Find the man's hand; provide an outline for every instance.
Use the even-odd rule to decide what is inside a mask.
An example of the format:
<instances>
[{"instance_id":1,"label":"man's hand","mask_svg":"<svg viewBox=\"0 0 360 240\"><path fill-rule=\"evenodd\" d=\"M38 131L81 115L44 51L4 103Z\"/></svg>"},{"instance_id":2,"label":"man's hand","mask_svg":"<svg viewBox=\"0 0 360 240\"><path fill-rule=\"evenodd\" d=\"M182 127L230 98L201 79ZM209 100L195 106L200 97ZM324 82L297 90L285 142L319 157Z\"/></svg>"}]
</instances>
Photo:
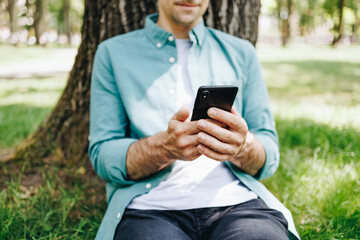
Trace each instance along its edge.
<instances>
[{"instance_id":1,"label":"man's hand","mask_svg":"<svg viewBox=\"0 0 360 240\"><path fill-rule=\"evenodd\" d=\"M201 155L197 150L197 146L199 143L196 134L200 132L197 126L197 121L187 122L186 123L186 119L191 115L189 109L182 107L179 111L174 114L172 118L169 122L164 144L163 145L167 152L167 156L172 159L189 160L193 160L197 158Z\"/></svg>"},{"instance_id":2,"label":"man's hand","mask_svg":"<svg viewBox=\"0 0 360 240\"><path fill-rule=\"evenodd\" d=\"M190 122L186 122L186 119L190 116L190 112L188 108L183 108L174 114L168 125L168 129L153 136L141 139L130 146L127 153L126 164L128 178L134 180L140 180L168 167L177 159L186 160L190 161L195 159L201 155L197 149L198 142L197 135L200 131L197 126L197 121Z\"/></svg>"},{"instance_id":3,"label":"man's hand","mask_svg":"<svg viewBox=\"0 0 360 240\"><path fill-rule=\"evenodd\" d=\"M212 118L210 119L199 120L197 124L199 129L203 132L198 133L197 136L200 143L197 147L198 151L208 157L220 161L229 161L242 170L254 176L263 166L265 162L265 151L261 142L250 132L244 119L232 108L231 113L217 108L209 108L208 115Z\"/></svg>"}]
</instances>

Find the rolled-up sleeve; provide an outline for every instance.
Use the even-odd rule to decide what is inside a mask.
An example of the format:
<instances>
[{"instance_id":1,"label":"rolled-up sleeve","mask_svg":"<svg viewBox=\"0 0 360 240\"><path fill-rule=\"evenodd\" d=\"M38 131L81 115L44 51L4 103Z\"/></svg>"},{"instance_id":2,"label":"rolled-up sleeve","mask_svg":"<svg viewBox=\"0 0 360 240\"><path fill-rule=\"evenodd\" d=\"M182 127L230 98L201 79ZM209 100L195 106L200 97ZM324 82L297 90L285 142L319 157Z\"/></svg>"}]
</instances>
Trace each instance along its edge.
<instances>
[{"instance_id":1,"label":"rolled-up sleeve","mask_svg":"<svg viewBox=\"0 0 360 240\"><path fill-rule=\"evenodd\" d=\"M101 178L115 186L123 186L133 184L133 182L127 179L126 168L126 157L129 146L138 140L127 136L127 129L129 125L129 121L117 86L107 48L104 44L100 44L96 52L92 70L90 104L90 113L89 156L93 166L96 172Z\"/></svg>"},{"instance_id":2,"label":"rolled-up sleeve","mask_svg":"<svg viewBox=\"0 0 360 240\"><path fill-rule=\"evenodd\" d=\"M279 142L274 120L270 110L269 98L267 88L262 73L261 65L256 55L254 47L249 43L248 52L248 61L246 81L243 91L243 117L247 123L250 131L253 132L263 145L266 153L266 162L259 175L259 179L263 179L273 175L276 171L279 165L280 156L279 153Z\"/></svg>"}]
</instances>

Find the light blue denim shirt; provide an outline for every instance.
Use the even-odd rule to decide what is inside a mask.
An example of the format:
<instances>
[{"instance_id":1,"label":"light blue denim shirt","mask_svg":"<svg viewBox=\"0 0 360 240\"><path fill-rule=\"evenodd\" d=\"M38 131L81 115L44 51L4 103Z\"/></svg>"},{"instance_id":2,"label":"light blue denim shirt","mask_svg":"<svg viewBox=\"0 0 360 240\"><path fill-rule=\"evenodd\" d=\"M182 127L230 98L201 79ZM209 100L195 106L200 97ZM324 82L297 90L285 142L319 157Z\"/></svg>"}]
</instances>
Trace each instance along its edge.
<instances>
[{"instance_id":1,"label":"light blue denim shirt","mask_svg":"<svg viewBox=\"0 0 360 240\"><path fill-rule=\"evenodd\" d=\"M97 239L113 239L116 228L126 207L134 197L148 192L166 178L171 171L171 167L160 172L142 181L137 182L128 180L126 170L126 157L129 146L141 138L153 135L167 129L167 125L173 114L177 111L177 54L174 37L156 24L158 14L147 16L144 29L138 30L108 39L99 45L95 57L91 78L89 156L96 172L107 184L106 188L108 203L108 207L103 220L97 234ZM259 178L263 179L274 174L279 164L279 156L278 139L273 118L270 111L267 89L261 71L261 67L256 55L254 48L249 42L210 28L205 27L203 21L189 31L189 37L193 44L189 54L188 63L188 69L192 85L192 89L196 92L201 85L235 85L239 87L239 91L234 106L247 122L249 128L263 144L266 152L266 161ZM277 209L283 213L289 224L290 236L298 236L290 212L255 178L239 170L227 161L227 165L232 171L245 185L259 196L271 208Z\"/></svg>"}]
</instances>

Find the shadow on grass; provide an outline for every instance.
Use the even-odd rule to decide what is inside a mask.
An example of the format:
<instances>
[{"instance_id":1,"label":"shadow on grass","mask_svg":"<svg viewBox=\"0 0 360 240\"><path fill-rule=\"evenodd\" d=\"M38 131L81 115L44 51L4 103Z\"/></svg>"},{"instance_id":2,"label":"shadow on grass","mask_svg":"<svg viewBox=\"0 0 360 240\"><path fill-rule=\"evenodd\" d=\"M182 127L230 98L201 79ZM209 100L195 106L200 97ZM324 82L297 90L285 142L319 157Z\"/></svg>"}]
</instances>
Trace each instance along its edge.
<instances>
[{"instance_id":1,"label":"shadow on grass","mask_svg":"<svg viewBox=\"0 0 360 240\"><path fill-rule=\"evenodd\" d=\"M360 196L360 137L359 130L351 128L338 129L306 119L289 120L285 119L277 119L277 128L280 136L281 162L277 173L271 178L264 182L269 189L292 211L297 228L303 239L334 238L355 238L360 235L360 204L358 200Z\"/></svg>"}]
</instances>

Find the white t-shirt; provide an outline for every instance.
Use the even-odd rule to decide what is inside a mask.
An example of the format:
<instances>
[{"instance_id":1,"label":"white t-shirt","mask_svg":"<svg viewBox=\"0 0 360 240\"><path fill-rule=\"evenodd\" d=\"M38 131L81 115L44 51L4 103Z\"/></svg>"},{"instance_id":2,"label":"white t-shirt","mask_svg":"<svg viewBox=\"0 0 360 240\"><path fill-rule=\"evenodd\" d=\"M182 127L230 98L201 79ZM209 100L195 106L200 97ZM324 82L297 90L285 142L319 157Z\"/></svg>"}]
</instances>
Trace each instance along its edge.
<instances>
[{"instance_id":1,"label":"white t-shirt","mask_svg":"<svg viewBox=\"0 0 360 240\"><path fill-rule=\"evenodd\" d=\"M165 181L162 182L148 193L134 198L127 208L137 209L172 210L181 210L199 208L229 206L245 202L257 198L257 195L246 188L222 162L216 161L203 155L193 161L189 161L177 160L171 172ZM191 86L190 77L187 68L187 60L191 47L191 41L188 39L176 39L178 76L178 81L177 85L178 89L177 104L179 108L184 105L188 106L191 110L194 103L194 91Z\"/></svg>"}]
</instances>

